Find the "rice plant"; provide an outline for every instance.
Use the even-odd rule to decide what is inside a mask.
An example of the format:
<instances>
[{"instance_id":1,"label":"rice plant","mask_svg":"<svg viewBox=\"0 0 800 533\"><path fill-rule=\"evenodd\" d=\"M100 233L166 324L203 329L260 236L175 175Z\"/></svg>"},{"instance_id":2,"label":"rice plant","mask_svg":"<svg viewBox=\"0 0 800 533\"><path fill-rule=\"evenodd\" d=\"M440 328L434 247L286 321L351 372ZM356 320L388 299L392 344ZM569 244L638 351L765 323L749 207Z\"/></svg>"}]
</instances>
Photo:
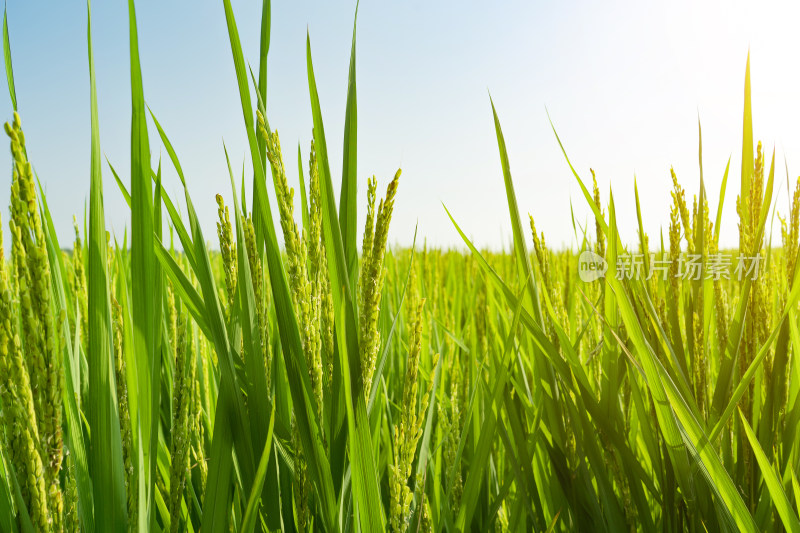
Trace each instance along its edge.
<instances>
[{"instance_id":1,"label":"rice plant","mask_svg":"<svg viewBox=\"0 0 800 533\"><path fill-rule=\"evenodd\" d=\"M103 164L91 35L91 5L87 2L87 42L91 130L88 213L75 212L75 240L66 252L59 243L44 191L33 168L14 87L8 27L4 21L5 66L13 108L5 127L11 152L8 256L0 239L0 532L490 531L799 531L800 363L793 350L798 344L800 177L788 213L778 213L782 242L774 247L766 227L774 213L775 157L753 139L747 59L741 178L737 205L739 248L721 249L719 238L729 167L714 212L705 189L700 141L699 187L691 203L676 170L664 169L673 186L671 209L660 243L645 233L635 184L640 240L624 244L619 235L614 197L583 178L561 151L595 220L585 228L573 222L578 249L553 250L531 214L523 227L500 121L491 103L514 243L506 252L479 251L451 215L463 249L438 249L414 245L407 249L387 245L395 202L404 202L402 174L367 178L367 205L357 206L356 27L352 37L341 183L337 199L308 37L306 58L313 125L306 154L299 147L300 195L290 188L278 131L266 113L266 69L270 35L270 3L264 1L257 71L246 64L230 0L223 3L253 172L250 204L228 160L229 182L218 184L217 236L204 236L169 131L145 105L134 3L130 0L131 166L128 174ZM131 226L121 236L106 231L104 194L121 194L131 208ZM183 198L171 198L162 184L162 163L151 156L162 148L183 185ZM119 190L103 191L102 172L112 172ZM366 210L365 227L356 228L358 207Z\"/></svg>"}]
</instances>

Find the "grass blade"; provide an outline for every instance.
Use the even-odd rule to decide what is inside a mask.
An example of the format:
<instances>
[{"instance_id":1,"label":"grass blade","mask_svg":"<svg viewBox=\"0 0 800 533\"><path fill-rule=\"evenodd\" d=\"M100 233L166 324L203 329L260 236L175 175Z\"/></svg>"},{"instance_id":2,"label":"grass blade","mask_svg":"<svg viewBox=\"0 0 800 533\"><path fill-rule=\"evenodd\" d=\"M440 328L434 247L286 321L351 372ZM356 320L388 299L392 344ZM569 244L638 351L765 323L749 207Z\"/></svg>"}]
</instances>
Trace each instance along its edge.
<instances>
[{"instance_id":1,"label":"grass blade","mask_svg":"<svg viewBox=\"0 0 800 533\"><path fill-rule=\"evenodd\" d=\"M311 56L310 37L307 35L307 70L314 125L314 135L320 173L321 199L323 215L323 235L325 240L329 271L334 304L337 344L344 388L350 452L352 465L354 506L358 512L361 527L370 531L383 531L384 520L375 462L372 451L368 417L358 341L358 321L356 307L352 297L353 286L349 277L339 222L337 218L321 112Z\"/></svg>"},{"instance_id":2,"label":"grass blade","mask_svg":"<svg viewBox=\"0 0 800 533\"><path fill-rule=\"evenodd\" d=\"M357 212L357 124L356 57L356 27L358 6L355 11L348 81L347 99L345 117L342 175L339 210L343 246L346 260L348 276L354 289L358 274Z\"/></svg>"},{"instance_id":3,"label":"grass blade","mask_svg":"<svg viewBox=\"0 0 800 533\"><path fill-rule=\"evenodd\" d=\"M782 483L773 469L768 459L760 445L756 436L740 409L739 416L741 424L750 443L764 479L765 483L778 513L786 530L795 533L800 533L800 521L792 509L791 503L785 493L783 487Z\"/></svg>"},{"instance_id":4,"label":"grass blade","mask_svg":"<svg viewBox=\"0 0 800 533\"><path fill-rule=\"evenodd\" d=\"M138 43L138 34L134 4L134 0L129 0L131 91L132 112L131 125L131 222L132 226L131 259L133 294L133 314L134 348L138 374L137 393L139 404L139 489L138 529L142 533L151 530L154 524L154 480L157 453L159 410L158 402L160 391L159 379L160 375L161 348L158 341L161 309L158 266L154 251L154 236L153 193L150 176L150 149L147 129ZM155 290L135 290L150 286Z\"/></svg>"},{"instance_id":5,"label":"grass blade","mask_svg":"<svg viewBox=\"0 0 800 533\"><path fill-rule=\"evenodd\" d=\"M256 515L261 497L261 492L264 485L272 448L272 442L275 413L274 405L273 408L268 429L267 437L260 461L258 467L254 484L248 499L240 531L244 533L252 533L255 527Z\"/></svg>"},{"instance_id":6,"label":"grass blade","mask_svg":"<svg viewBox=\"0 0 800 533\"><path fill-rule=\"evenodd\" d=\"M98 531L127 532L127 514L125 481L117 406L112 339L110 300L107 267L107 247L103 200L99 132L93 57L91 43L91 18L88 14L89 27L88 34L92 134L91 139L91 181L89 237L88 241L89 261L88 267L89 371L89 418L92 435L89 451L89 464L95 493L103 495L104 504L95 507L95 520Z\"/></svg>"},{"instance_id":7,"label":"grass blade","mask_svg":"<svg viewBox=\"0 0 800 533\"><path fill-rule=\"evenodd\" d=\"M749 198L750 190L750 184L754 173L753 134L751 100L750 65L750 53L748 49L745 77L744 96L743 127L742 156L741 163L741 180L740 197L744 199ZM742 218L746 220L749 216L747 202L742 202ZM744 243L740 243L741 248Z\"/></svg>"},{"instance_id":8,"label":"grass blade","mask_svg":"<svg viewBox=\"0 0 800 533\"><path fill-rule=\"evenodd\" d=\"M14 80L9 35L7 17L7 7L4 7L3 32L3 44L5 67L9 91L9 93L14 111L18 111Z\"/></svg>"},{"instance_id":9,"label":"grass blade","mask_svg":"<svg viewBox=\"0 0 800 533\"><path fill-rule=\"evenodd\" d=\"M231 47L250 152L255 173L255 186L253 218L262 220L267 261L281 342L298 427L310 477L315 486L322 510L323 525L330 530L336 522L337 508L328 460L324 452L318 425L314 419L308 372L285 270L281 258L266 189L264 169L258 149L252 113L252 107L241 44L230 0L223 0Z\"/></svg>"}]
</instances>

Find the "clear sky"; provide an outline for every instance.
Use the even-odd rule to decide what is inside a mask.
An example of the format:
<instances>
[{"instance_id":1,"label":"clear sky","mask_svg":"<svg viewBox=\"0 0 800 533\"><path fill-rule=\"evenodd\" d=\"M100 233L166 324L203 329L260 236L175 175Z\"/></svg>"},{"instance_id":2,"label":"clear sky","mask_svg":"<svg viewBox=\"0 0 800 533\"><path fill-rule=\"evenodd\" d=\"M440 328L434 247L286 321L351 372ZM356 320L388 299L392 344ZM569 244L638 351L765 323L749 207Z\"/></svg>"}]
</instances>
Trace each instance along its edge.
<instances>
[{"instance_id":1,"label":"clear sky","mask_svg":"<svg viewBox=\"0 0 800 533\"><path fill-rule=\"evenodd\" d=\"M800 169L800 85L798 9L787 3L711 2L579 2L363 1L359 7L357 36L359 227L363 219L366 177L376 174L381 191L399 166L403 171L389 242L410 245L416 221L429 244L447 246L461 243L442 206L443 201L478 246L507 246L511 233L489 99L491 92L503 126L522 217L531 212L551 245L574 245L569 202L583 225L590 214L549 127L548 111L575 166L587 180L590 166L596 170L605 200L612 184L624 239L636 240L633 180L637 176L646 230L654 244L669 215L670 164L692 196L698 188L697 118L702 119L705 179L713 211L726 161L733 156L722 233L723 244L737 244L735 204L739 181L744 68L748 47L751 51L755 136L777 150L779 211L787 211L785 157L793 186ZM244 129L221 1L138 1L137 9L145 98L176 147L208 239L215 243L215 192L231 197L222 144L224 139L238 173L246 162ZM80 1L35 2L10 0L8 14L18 101L31 159L43 183L63 246L70 246L72 214L82 216L89 189L89 107L85 4ZM268 117L280 133L291 185L297 187L297 142L306 161L312 125L305 62L305 30L309 30L334 179L338 190L350 44L355 2L275 1L272 7L272 38L269 58ZM102 151L129 183L130 107L127 1L95 1L93 19ZM247 60L257 66L260 1L232 0ZM120 237L130 216L108 168L104 166L106 213L109 224ZM0 203L6 228L10 172L0 179ZM174 195L181 194L175 172L165 171L165 186ZM5 121L11 116L11 101L3 88L0 103ZM153 159L164 153L151 125ZM10 154L1 150L0 166L10 169Z\"/></svg>"}]
</instances>

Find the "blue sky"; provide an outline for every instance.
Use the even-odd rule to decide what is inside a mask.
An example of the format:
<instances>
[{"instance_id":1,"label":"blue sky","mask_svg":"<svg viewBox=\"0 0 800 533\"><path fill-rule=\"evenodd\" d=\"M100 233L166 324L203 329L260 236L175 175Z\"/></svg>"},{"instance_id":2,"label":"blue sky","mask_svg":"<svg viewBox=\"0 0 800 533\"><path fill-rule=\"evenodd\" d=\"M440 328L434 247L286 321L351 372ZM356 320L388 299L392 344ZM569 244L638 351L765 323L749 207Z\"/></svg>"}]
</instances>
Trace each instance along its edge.
<instances>
[{"instance_id":1,"label":"blue sky","mask_svg":"<svg viewBox=\"0 0 800 533\"><path fill-rule=\"evenodd\" d=\"M429 244L444 246L461 244L441 205L443 201L478 246L507 246L511 233L489 99L490 90L503 126L522 217L531 212L551 245L574 245L569 201L582 225L590 214L549 127L548 111L579 174L590 180L589 167L596 169L605 200L612 185L624 239L636 240L633 180L637 176L645 226L654 244L668 219L671 164L691 196L698 189L697 116L703 123L704 174L713 210L727 158L733 156L722 231L723 245L737 243L735 204L740 164L743 82L746 53L751 48L755 134L777 152L779 212L787 212L785 157L793 186L800 167L800 117L797 8L781 3L765 3L757 10L743 2L677 3L655 6L637 2L364 2L359 7L357 38L358 119L358 177L361 186L374 173L382 190L398 167L404 169L389 242L410 245L416 223ZM208 239L215 242L216 192L231 198L222 142L226 143L237 173L246 163L244 129L221 1L139 1L137 9L145 98L176 147ZM77 1L26 2L11 0L8 13L17 95L31 160L44 184L63 246L71 241L71 217L82 215L89 188L89 123L85 4ZM311 126L305 59L305 38L309 30L334 179L338 182L354 2L272 2L272 38L269 59L268 116L280 134L291 184L297 188L296 153L299 141L306 162ZM127 1L94 2L93 21L102 149L127 184L129 173L130 106ZM257 65L260 1L232 0L247 60ZM106 213L110 228L121 237L129 213L108 168L104 166ZM6 226L10 175L0 178L0 202ZM181 193L174 172L165 171L165 186L174 195ZM6 121L11 115L10 98L2 89L0 103ZM151 126L153 160L164 153ZM2 168L11 168L6 148L0 154Z\"/></svg>"}]
</instances>

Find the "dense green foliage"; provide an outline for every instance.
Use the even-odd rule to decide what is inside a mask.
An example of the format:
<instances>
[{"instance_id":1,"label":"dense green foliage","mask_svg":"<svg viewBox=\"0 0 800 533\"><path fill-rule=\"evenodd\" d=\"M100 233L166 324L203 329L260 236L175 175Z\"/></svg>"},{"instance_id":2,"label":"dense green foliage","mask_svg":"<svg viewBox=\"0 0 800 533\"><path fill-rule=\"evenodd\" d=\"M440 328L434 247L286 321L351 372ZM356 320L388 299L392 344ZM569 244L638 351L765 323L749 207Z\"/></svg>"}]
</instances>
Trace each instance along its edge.
<instances>
[{"instance_id":1,"label":"dense green foliage","mask_svg":"<svg viewBox=\"0 0 800 533\"><path fill-rule=\"evenodd\" d=\"M5 65L15 112L6 127L12 156L9 256L0 242L0 532L206 531L608 531L799 530L800 384L797 260L800 225L800 179L783 226L781 247L765 239L776 169L759 145L753 149L748 68L746 73L738 251L719 251L722 204L713 218L704 187L700 144L700 188L691 208L675 174L668 242L650 243L639 218L639 243L626 248L618 236L613 197L589 188L569 164L595 219L590 229L573 223L579 250L553 251L534 227L522 225L499 118L494 119L514 241L508 254L477 251L453 219L467 251L386 248L400 177L367 180L366 224L358 242L357 216L355 28L352 41L341 187L337 202L308 40L307 67L314 128L306 160L300 148L300 214L286 175L279 137L265 115L270 6L264 1L258 76L245 64L231 2L223 0L252 165L252 202L244 198L244 177L230 172L230 206L218 195L217 245L202 233L179 160L163 127L145 106L133 0L129 0L132 91L131 164L129 177L109 168L131 210L131 229L120 237L106 233L100 140L89 16L88 39L91 115L90 201L84 229L76 223L71 252L62 251L42 188L28 159L22 121L17 112L7 26L4 30ZM163 146L185 189L184 199L171 198L162 186L161 160L151 169L151 155ZM611 267L596 281L578 275L587 254ZM757 271L739 276L740 261L763 258ZM148 137L148 122L158 131L158 143ZM280 229L273 226L272 208L277 206Z\"/></svg>"}]
</instances>

